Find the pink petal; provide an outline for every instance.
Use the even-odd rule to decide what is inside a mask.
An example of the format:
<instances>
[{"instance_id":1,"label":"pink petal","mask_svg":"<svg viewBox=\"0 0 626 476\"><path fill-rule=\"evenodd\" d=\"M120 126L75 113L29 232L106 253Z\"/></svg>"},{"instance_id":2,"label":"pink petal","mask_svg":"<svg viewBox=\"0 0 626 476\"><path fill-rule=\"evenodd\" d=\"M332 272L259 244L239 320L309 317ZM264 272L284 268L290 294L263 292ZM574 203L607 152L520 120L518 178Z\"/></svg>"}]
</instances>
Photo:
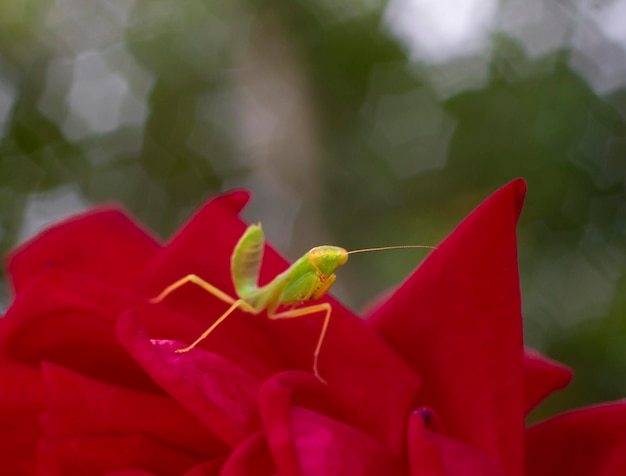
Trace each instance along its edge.
<instances>
[{"instance_id":1,"label":"pink petal","mask_svg":"<svg viewBox=\"0 0 626 476\"><path fill-rule=\"evenodd\" d=\"M124 469L142 469L156 474L177 476L198 463L198 458L178 452L148 437L141 435L131 436L97 436L68 439L44 439L40 442L39 451L40 475L45 476L75 476L94 475Z\"/></svg>"},{"instance_id":2,"label":"pink petal","mask_svg":"<svg viewBox=\"0 0 626 476\"><path fill-rule=\"evenodd\" d=\"M169 397L118 387L94 380L58 366L45 363L42 368L47 398L47 409L40 421L44 434L50 438L69 438L85 435L133 435L142 433L173 448L205 458L224 453L227 449L226 445L204 427L189 413Z\"/></svg>"},{"instance_id":3,"label":"pink petal","mask_svg":"<svg viewBox=\"0 0 626 476\"><path fill-rule=\"evenodd\" d=\"M37 275L18 297L8 311L0 326L0 353L13 360L37 366L42 361L48 361L104 381L113 382L123 386L155 390L156 386L129 356L119 343L115 334L115 319L121 310L138 305L143 299L129 293L86 278L52 268L48 268Z\"/></svg>"},{"instance_id":4,"label":"pink petal","mask_svg":"<svg viewBox=\"0 0 626 476\"><path fill-rule=\"evenodd\" d=\"M371 318L372 325L422 376L424 384L419 404L432 407L438 412L452 437L473 446L490 458L508 475L521 475L523 458L523 423L524 413L522 369L522 336L515 228L526 188L523 180L516 180L499 190L479 206L424 262L421 266Z\"/></svg>"},{"instance_id":5,"label":"pink petal","mask_svg":"<svg viewBox=\"0 0 626 476\"><path fill-rule=\"evenodd\" d=\"M67 220L46 230L12 252L9 259L9 268L15 293L19 294L30 280L43 268L51 265L111 284L121 288L134 289L138 278L160 247L156 240L137 225L121 211L102 208L94 210Z\"/></svg>"},{"instance_id":6,"label":"pink petal","mask_svg":"<svg viewBox=\"0 0 626 476\"><path fill-rule=\"evenodd\" d=\"M416 412L411 415L409 430L409 458L412 476L505 476L502 472L484 455L467 445L444 435L429 431L424 421L423 416Z\"/></svg>"},{"instance_id":7,"label":"pink petal","mask_svg":"<svg viewBox=\"0 0 626 476\"><path fill-rule=\"evenodd\" d=\"M157 383L188 410L209 429L230 445L235 446L249 435L261 429L261 424L257 405L259 382L240 368L230 362L215 354L198 349L185 354L178 354L173 351L183 346L175 341L149 339L142 325L142 311L129 311L120 316L118 323L118 331L119 339L133 357Z\"/></svg>"},{"instance_id":8,"label":"pink petal","mask_svg":"<svg viewBox=\"0 0 626 476\"><path fill-rule=\"evenodd\" d=\"M251 436L237 447L227 459L219 476L270 476L278 474L270 453L266 437L264 432L260 432ZM190 473L184 476L197 476Z\"/></svg>"},{"instance_id":9,"label":"pink petal","mask_svg":"<svg viewBox=\"0 0 626 476\"><path fill-rule=\"evenodd\" d=\"M527 451L527 474L535 476L552 476L561 474L571 476L620 476L625 474L626 468L626 401L591 407L566 413L537 424L529 428L526 435Z\"/></svg>"},{"instance_id":10,"label":"pink petal","mask_svg":"<svg viewBox=\"0 0 626 476\"><path fill-rule=\"evenodd\" d=\"M280 475L381 475L405 474L406 468L402 459L389 451L374 438L342 421L345 405L333 396L330 389L308 374L297 372L287 372L275 376L264 383L260 397L261 409L270 448Z\"/></svg>"},{"instance_id":11,"label":"pink petal","mask_svg":"<svg viewBox=\"0 0 626 476\"><path fill-rule=\"evenodd\" d=\"M525 407L527 413L529 412L549 395L555 391L563 388L568 385L572 377L572 371L568 368L556 362L549 359L530 349L526 349L524 356Z\"/></svg>"}]
</instances>

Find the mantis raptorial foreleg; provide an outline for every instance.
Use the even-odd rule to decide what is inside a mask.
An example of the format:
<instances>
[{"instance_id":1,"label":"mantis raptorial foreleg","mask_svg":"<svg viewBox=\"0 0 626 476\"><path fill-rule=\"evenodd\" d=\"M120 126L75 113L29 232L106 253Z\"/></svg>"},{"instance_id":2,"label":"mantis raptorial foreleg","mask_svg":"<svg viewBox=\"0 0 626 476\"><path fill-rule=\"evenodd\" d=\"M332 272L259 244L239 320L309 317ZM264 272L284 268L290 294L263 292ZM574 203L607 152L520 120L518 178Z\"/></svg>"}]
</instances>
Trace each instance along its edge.
<instances>
[{"instance_id":1,"label":"mantis raptorial foreleg","mask_svg":"<svg viewBox=\"0 0 626 476\"><path fill-rule=\"evenodd\" d=\"M329 323L332 309L330 303L322 303L301 308L294 309L274 314L268 314L268 318L273 320L294 318L301 317L323 311L325 312L324 321L322 327L314 353L313 362L313 371L316 377L323 382L326 381L320 376L318 368L318 359Z\"/></svg>"},{"instance_id":2,"label":"mantis raptorial foreleg","mask_svg":"<svg viewBox=\"0 0 626 476\"><path fill-rule=\"evenodd\" d=\"M195 347L199 343L203 340L222 322L236 309L240 307L246 308L247 303L241 299L236 301L199 337L191 344L184 348L175 350L176 353L183 353L187 352Z\"/></svg>"}]
</instances>

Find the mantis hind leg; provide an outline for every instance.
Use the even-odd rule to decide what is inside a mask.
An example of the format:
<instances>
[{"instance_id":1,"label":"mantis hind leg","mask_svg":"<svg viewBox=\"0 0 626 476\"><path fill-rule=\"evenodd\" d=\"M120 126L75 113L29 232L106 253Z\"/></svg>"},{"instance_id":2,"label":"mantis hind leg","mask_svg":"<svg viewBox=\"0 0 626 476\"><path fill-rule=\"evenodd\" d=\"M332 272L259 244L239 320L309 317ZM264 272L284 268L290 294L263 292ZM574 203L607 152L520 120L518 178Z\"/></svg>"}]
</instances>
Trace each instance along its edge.
<instances>
[{"instance_id":1,"label":"mantis hind leg","mask_svg":"<svg viewBox=\"0 0 626 476\"><path fill-rule=\"evenodd\" d=\"M323 324L314 353L313 366L313 373L318 379L324 383L327 383L321 376L318 369L318 360L321 349L328 327L332 309L330 303L321 303L301 308L294 309L274 314L268 314L268 318L275 320L276 319L283 319L296 318L324 311L325 313Z\"/></svg>"},{"instance_id":2,"label":"mantis hind leg","mask_svg":"<svg viewBox=\"0 0 626 476\"><path fill-rule=\"evenodd\" d=\"M203 340L238 307L243 307L246 311L255 313L255 310L250 307L248 303L241 299L236 300L216 287L205 281L195 274L190 274L180 279L164 289L159 295L151 299L151 302L156 303L160 302L170 294L186 284L191 283L195 284L222 301L231 305L203 334L191 344L187 347L174 351L177 353L182 353L187 352L192 349Z\"/></svg>"}]
</instances>

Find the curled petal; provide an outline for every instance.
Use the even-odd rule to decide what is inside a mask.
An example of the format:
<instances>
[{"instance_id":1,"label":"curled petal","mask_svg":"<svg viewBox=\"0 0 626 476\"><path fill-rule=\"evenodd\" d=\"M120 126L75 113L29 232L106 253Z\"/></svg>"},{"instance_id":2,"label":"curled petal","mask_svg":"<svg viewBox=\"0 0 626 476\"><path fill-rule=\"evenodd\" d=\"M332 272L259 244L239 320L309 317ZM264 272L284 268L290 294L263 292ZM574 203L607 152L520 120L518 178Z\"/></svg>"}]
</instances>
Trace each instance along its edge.
<instances>
[{"instance_id":1,"label":"curled petal","mask_svg":"<svg viewBox=\"0 0 626 476\"><path fill-rule=\"evenodd\" d=\"M344 411L342 403L337 400L330 389L308 374L297 372L287 372L277 375L265 382L262 388L260 403L270 449L279 472L285 476L306 475L342 475L346 474L363 475L401 475L406 473L406 468L401 457L393 454L371 436L341 420Z\"/></svg>"},{"instance_id":2,"label":"curled petal","mask_svg":"<svg viewBox=\"0 0 626 476\"><path fill-rule=\"evenodd\" d=\"M268 445L266 437L264 432L258 432L250 437L239 445L231 454L226 461L219 476L272 476L277 474L277 470L274 464ZM187 476L196 476L191 474L186 475Z\"/></svg>"},{"instance_id":3,"label":"curled petal","mask_svg":"<svg viewBox=\"0 0 626 476\"><path fill-rule=\"evenodd\" d=\"M526 458L528 474L535 476L566 474L572 476L616 476L623 475L626 467L626 400L613 403L592 407L566 413L537 424L528 429L526 435L527 453Z\"/></svg>"}]
</instances>

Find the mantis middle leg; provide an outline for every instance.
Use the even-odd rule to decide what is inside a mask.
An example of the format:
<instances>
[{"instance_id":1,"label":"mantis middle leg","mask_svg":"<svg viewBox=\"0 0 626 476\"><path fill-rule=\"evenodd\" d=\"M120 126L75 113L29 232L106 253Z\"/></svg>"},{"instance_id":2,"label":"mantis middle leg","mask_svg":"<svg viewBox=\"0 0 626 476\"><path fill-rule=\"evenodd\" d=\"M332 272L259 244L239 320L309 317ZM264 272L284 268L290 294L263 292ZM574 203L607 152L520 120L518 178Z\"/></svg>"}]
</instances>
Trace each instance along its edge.
<instances>
[{"instance_id":1,"label":"mantis middle leg","mask_svg":"<svg viewBox=\"0 0 626 476\"><path fill-rule=\"evenodd\" d=\"M314 353L313 370L315 376L324 383L326 382L319 373L318 366L318 359L328 326L332 309L330 303L321 303L305 307L294 309L274 314L268 314L268 319L285 319L301 317L319 312L325 312L323 324Z\"/></svg>"}]
</instances>

